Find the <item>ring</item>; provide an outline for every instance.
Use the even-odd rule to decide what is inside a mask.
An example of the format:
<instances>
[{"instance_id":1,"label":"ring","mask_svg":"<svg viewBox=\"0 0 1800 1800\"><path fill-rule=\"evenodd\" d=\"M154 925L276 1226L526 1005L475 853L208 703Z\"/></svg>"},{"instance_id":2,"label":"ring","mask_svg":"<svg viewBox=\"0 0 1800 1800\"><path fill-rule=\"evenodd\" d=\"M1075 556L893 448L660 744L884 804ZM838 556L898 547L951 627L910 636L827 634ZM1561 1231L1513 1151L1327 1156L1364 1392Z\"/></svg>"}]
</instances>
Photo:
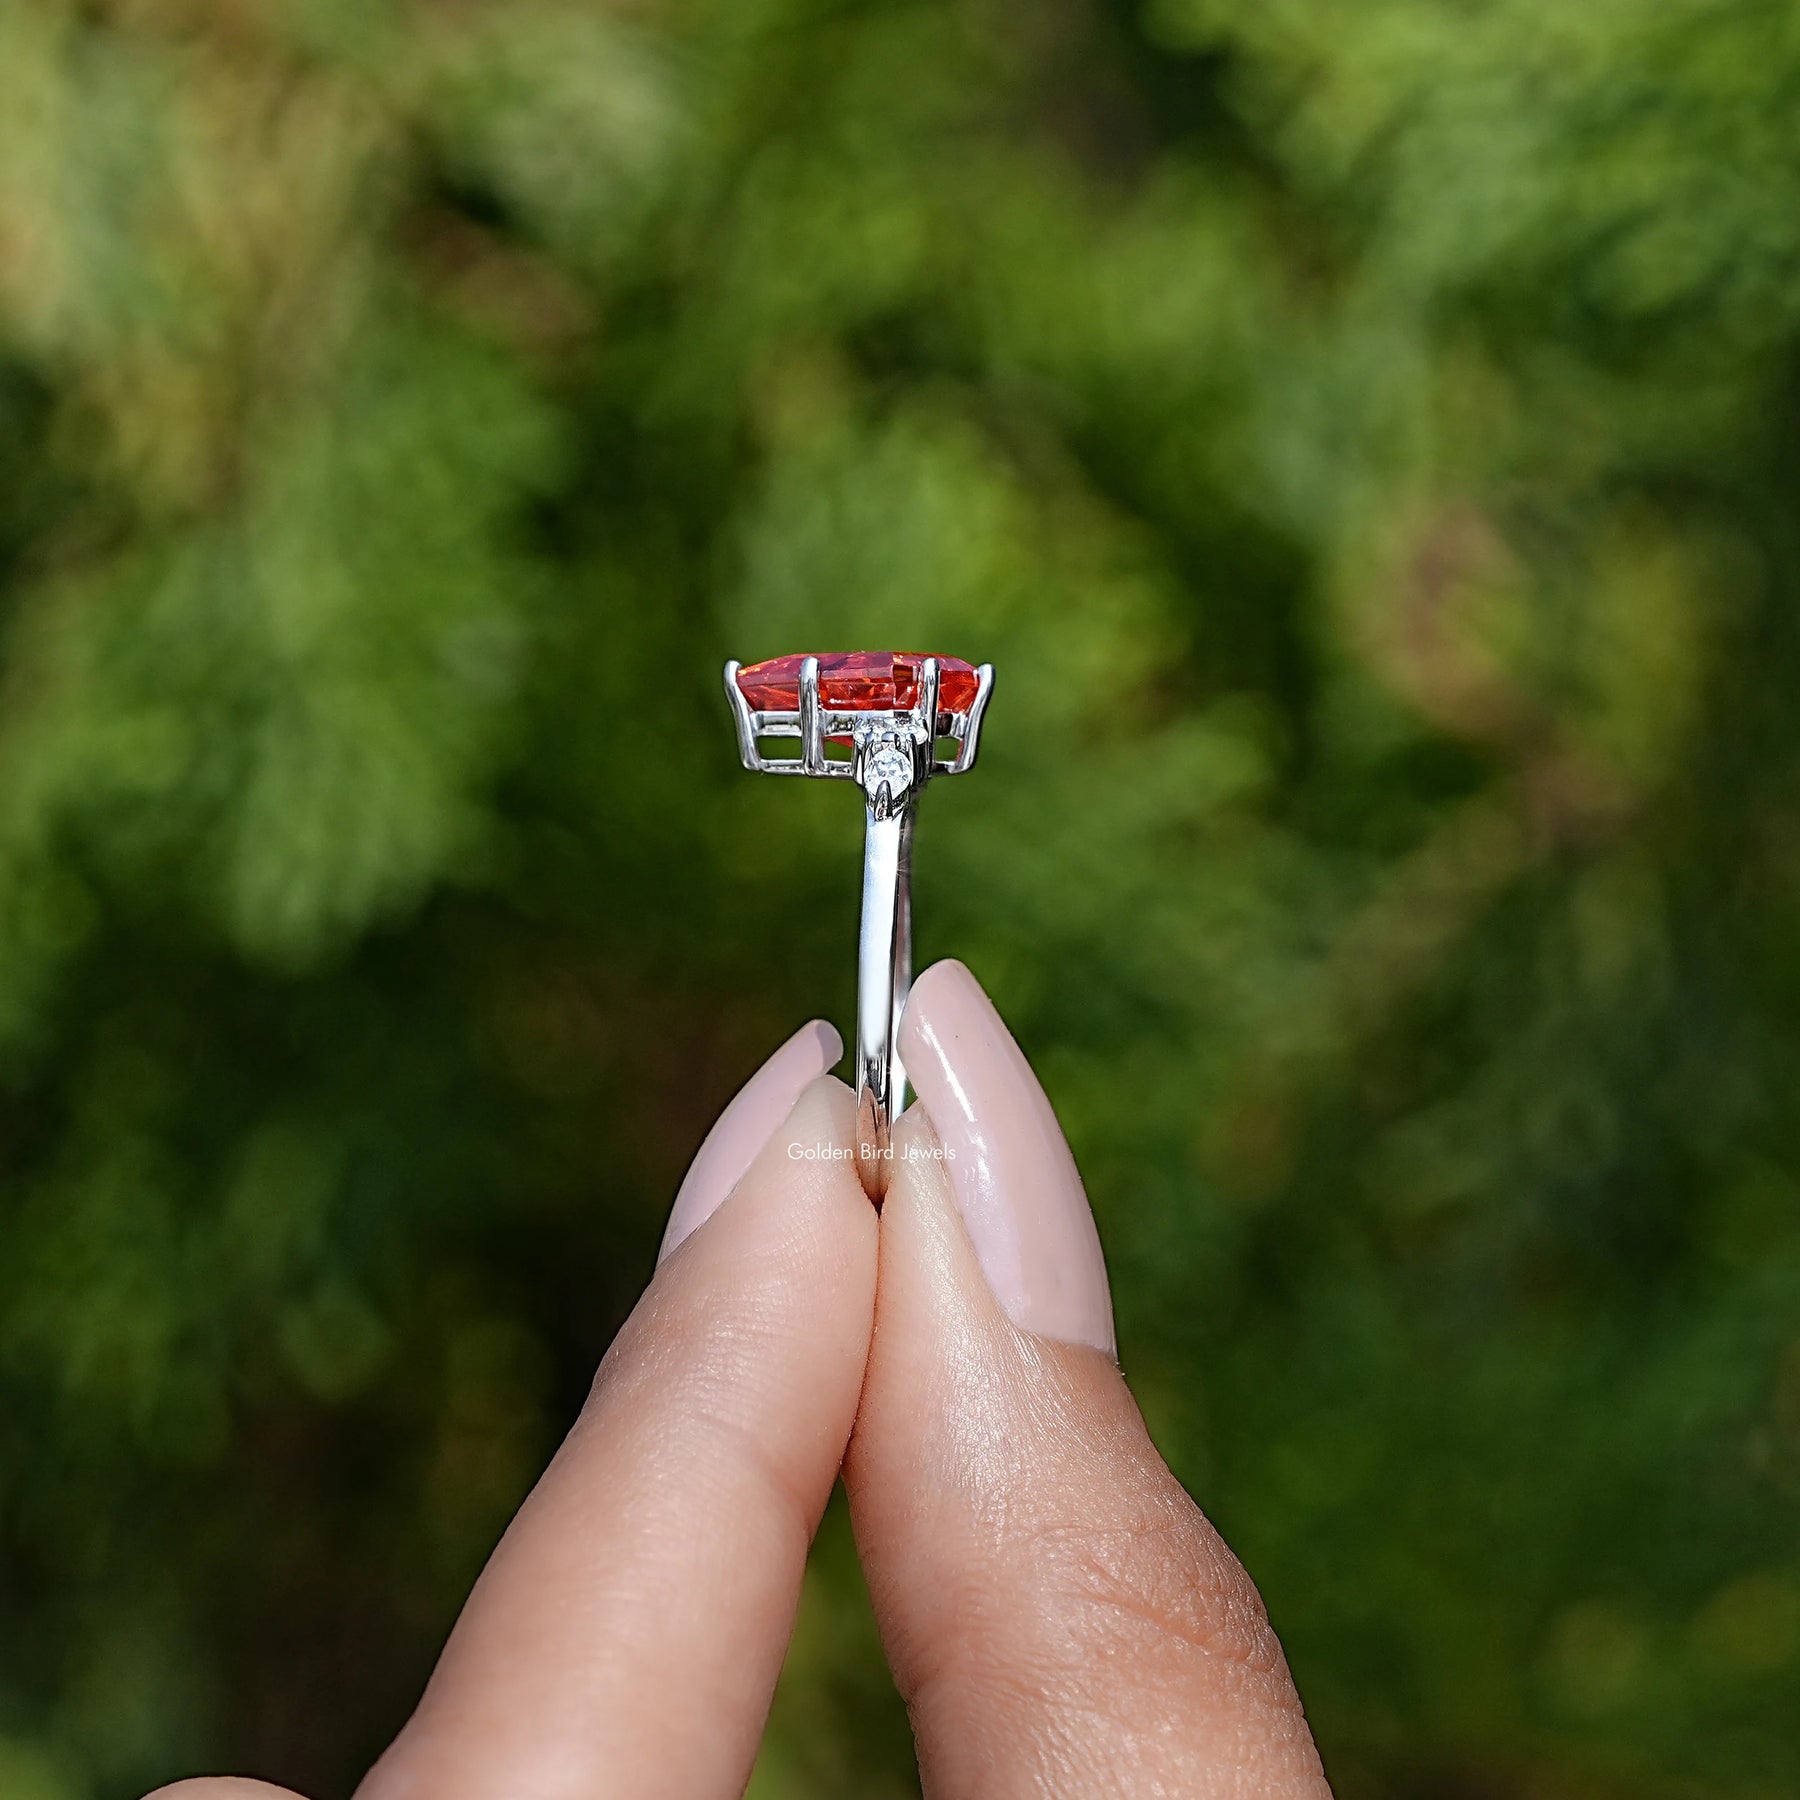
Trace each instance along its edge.
<instances>
[{"instance_id":1,"label":"ring","mask_svg":"<svg viewBox=\"0 0 1800 1800\"><path fill-rule=\"evenodd\" d=\"M905 1104L906 1082L896 1039L911 982L911 859L917 801L931 776L965 773L975 762L982 719L993 688L993 666L919 654L862 652L836 655L787 655L745 666L728 660L723 671L744 767L755 772L845 778L858 782L865 800L865 855L859 948L856 1050L859 1170L872 1197L885 1192L892 1120ZM766 756L759 739L799 738L799 756Z\"/></svg>"}]
</instances>

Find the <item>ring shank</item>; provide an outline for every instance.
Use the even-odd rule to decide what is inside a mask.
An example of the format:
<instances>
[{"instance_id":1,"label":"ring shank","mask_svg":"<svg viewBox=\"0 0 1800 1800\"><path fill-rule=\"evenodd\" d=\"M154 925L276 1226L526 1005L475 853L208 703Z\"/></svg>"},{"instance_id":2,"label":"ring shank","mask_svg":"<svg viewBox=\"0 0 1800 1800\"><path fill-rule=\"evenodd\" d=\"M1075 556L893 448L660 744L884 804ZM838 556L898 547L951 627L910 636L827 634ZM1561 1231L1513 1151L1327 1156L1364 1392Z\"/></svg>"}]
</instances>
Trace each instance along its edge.
<instances>
[{"instance_id":1,"label":"ring shank","mask_svg":"<svg viewBox=\"0 0 1800 1800\"><path fill-rule=\"evenodd\" d=\"M879 818L873 805L867 809L862 906L858 963L857 1071L859 1152L858 1166L866 1189L877 1199L886 1191L892 1118L905 1106L906 1080L898 1049L898 1031L911 984L911 867L915 812L908 803Z\"/></svg>"}]
</instances>

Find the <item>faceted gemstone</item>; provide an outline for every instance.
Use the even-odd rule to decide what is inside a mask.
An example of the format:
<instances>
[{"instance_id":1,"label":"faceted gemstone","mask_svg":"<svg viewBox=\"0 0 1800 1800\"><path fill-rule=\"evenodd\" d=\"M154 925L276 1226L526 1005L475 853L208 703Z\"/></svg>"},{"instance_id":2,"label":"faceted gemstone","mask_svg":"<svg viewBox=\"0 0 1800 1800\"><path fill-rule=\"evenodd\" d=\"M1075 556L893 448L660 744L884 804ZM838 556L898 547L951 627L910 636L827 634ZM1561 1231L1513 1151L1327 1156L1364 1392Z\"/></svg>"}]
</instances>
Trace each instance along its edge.
<instances>
[{"instance_id":1,"label":"faceted gemstone","mask_svg":"<svg viewBox=\"0 0 1800 1800\"><path fill-rule=\"evenodd\" d=\"M818 655L821 708L826 712L905 711L917 704L920 668L928 653L836 653ZM804 655L794 653L740 668L737 678L740 690L753 708L763 711L797 711L800 673ZM939 712L966 714L973 704L977 688L977 673L967 661L939 656Z\"/></svg>"}]
</instances>

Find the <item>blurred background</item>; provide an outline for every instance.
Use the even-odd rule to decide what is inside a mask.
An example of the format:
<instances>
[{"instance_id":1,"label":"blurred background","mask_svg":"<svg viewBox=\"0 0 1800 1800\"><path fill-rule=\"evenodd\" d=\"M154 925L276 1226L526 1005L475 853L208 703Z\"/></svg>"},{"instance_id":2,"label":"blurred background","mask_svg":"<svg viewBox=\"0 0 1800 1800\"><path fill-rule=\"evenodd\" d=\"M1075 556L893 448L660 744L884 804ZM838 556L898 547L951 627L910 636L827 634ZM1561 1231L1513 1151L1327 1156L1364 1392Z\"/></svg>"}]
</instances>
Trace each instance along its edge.
<instances>
[{"instance_id":1,"label":"blurred background","mask_svg":"<svg viewBox=\"0 0 1800 1800\"><path fill-rule=\"evenodd\" d=\"M1342 1800L1773 1800L1800 1787L1800 16L1781 0L1132 0L0 0L0 1797L122 1800L181 1772L243 1769L339 1800L408 1710L474 1572L577 1408L598 1355L647 1278L670 1196L716 1108L807 1015L851 1021L861 820L838 786L753 780L738 769L719 665L798 649L935 649L999 667L979 775L932 791L919 844L920 953L970 962L1041 1069L1087 1175L1114 1271L1123 1358L1169 1457L1262 1583ZM843 1517L834 1506L818 1547L754 1800L916 1793L904 1718L881 1666Z\"/></svg>"}]
</instances>

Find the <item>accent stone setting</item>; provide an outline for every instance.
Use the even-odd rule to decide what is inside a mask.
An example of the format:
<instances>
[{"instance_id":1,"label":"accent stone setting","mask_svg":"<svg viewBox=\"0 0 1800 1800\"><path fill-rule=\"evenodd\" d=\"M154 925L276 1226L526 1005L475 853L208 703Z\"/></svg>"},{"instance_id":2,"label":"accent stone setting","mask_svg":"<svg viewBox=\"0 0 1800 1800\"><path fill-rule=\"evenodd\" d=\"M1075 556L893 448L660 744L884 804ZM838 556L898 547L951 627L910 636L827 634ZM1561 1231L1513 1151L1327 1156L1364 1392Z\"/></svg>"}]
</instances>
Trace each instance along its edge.
<instances>
[{"instance_id":1,"label":"accent stone setting","mask_svg":"<svg viewBox=\"0 0 1800 1800\"><path fill-rule=\"evenodd\" d=\"M913 757L897 744L889 741L872 750L864 760L863 785L870 794L885 786L893 798L898 799L912 783L914 766Z\"/></svg>"}]
</instances>

